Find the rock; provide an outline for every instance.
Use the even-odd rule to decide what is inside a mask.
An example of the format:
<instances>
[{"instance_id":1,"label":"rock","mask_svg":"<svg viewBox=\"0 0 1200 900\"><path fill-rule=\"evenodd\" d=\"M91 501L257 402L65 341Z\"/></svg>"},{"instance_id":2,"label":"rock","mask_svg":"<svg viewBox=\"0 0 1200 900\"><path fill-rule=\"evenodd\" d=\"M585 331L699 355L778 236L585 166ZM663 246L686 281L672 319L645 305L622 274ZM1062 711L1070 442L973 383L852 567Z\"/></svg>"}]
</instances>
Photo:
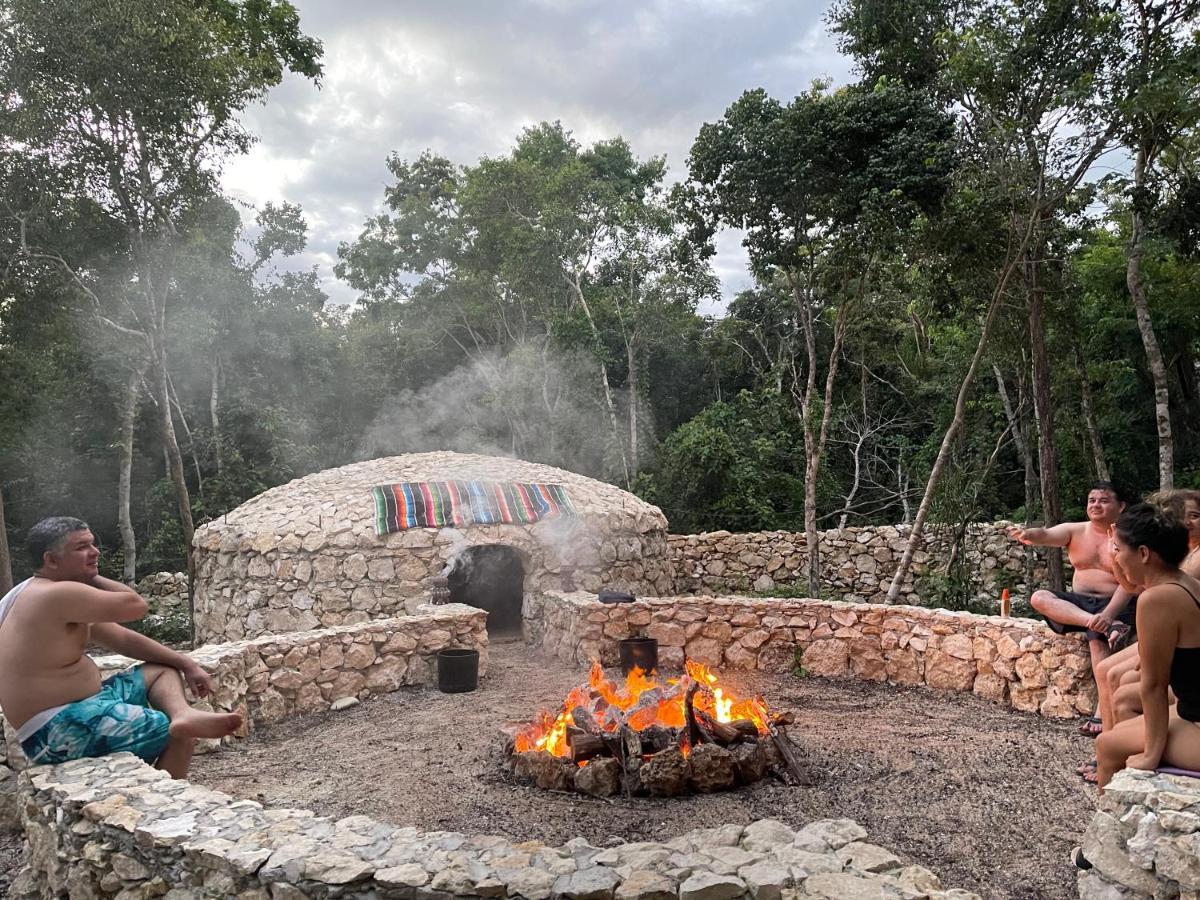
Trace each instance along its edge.
<instances>
[{"instance_id":1,"label":"rock","mask_svg":"<svg viewBox=\"0 0 1200 900\"><path fill-rule=\"evenodd\" d=\"M673 747L653 755L641 768L640 774L643 785L647 788L652 797L678 796L686 792L688 783L689 765L678 748Z\"/></svg>"},{"instance_id":2,"label":"rock","mask_svg":"<svg viewBox=\"0 0 1200 900\"><path fill-rule=\"evenodd\" d=\"M702 744L693 749L688 760L690 771L688 783L693 790L699 793L710 793L728 789L734 786L736 780L734 758L730 751L714 744Z\"/></svg>"},{"instance_id":3,"label":"rock","mask_svg":"<svg viewBox=\"0 0 1200 900\"><path fill-rule=\"evenodd\" d=\"M671 878L656 871L637 869L630 873L622 882L614 893L614 900L676 900L676 883Z\"/></svg>"},{"instance_id":4,"label":"rock","mask_svg":"<svg viewBox=\"0 0 1200 900\"><path fill-rule=\"evenodd\" d=\"M791 828L778 820L770 819L764 819L753 822L745 828L742 839L741 844L744 849L750 851L770 852L779 846L792 845L798 834Z\"/></svg>"},{"instance_id":5,"label":"rock","mask_svg":"<svg viewBox=\"0 0 1200 900\"><path fill-rule=\"evenodd\" d=\"M747 891L747 885L739 877L702 872L692 874L679 886L678 900L734 900Z\"/></svg>"},{"instance_id":6,"label":"rock","mask_svg":"<svg viewBox=\"0 0 1200 900\"><path fill-rule=\"evenodd\" d=\"M971 690L977 674L977 666L970 657L963 659L951 656L938 650L930 650L926 656L925 671L925 681L931 688L962 692Z\"/></svg>"},{"instance_id":7,"label":"rock","mask_svg":"<svg viewBox=\"0 0 1200 900\"><path fill-rule=\"evenodd\" d=\"M875 845L854 841L840 848L837 852L838 857L845 865L863 872L880 873L886 872L901 867L901 860L889 851Z\"/></svg>"},{"instance_id":8,"label":"rock","mask_svg":"<svg viewBox=\"0 0 1200 900\"><path fill-rule=\"evenodd\" d=\"M612 869L601 866L591 866L560 876L553 884L553 895L570 900L612 900L614 890L621 880L619 875Z\"/></svg>"},{"instance_id":9,"label":"rock","mask_svg":"<svg viewBox=\"0 0 1200 900\"><path fill-rule=\"evenodd\" d=\"M732 754L738 783L745 785L754 783L762 779L765 775L768 763L761 741L734 745L730 750Z\"/></svg>"},{"instance_id":10,"label":"rock","mask_svg":"<svg viewBox=\"0 0 1200 900\"><path fill-rule=\"evenodd\" d=\"M526 900L546 900L550 897L557 877L542 869L531 867L525 867L506 871L501 875L509 890L509 895L526 898Z\"/></svg>"},{"instance_id":11,"label":"rock","mask_svg":"<svg viewBox=\"0 0 1200 900\"><path fill-rule=\"evenodd\" d=\"M841 640L816 640L803 649L802 660L802 667L811 674L830 677L840 677L848 674L849 656L849 644Z\"/></svg>"},{"instance_id":12,"label":"rock","mask_svg":"<svg viewBox=\"0 0 1200 900\"><path fill-rule=\"evenodd\" d=\"M847 873L819 873L811 876L804 882L805 896L830 900L878 900L891 896L886 892L884 879L878 877L860 876Z\"/></svg>"},{"instance_id":13,"label":"rock","mask_svg":"<svg viewBox=\"0 0 1200 900\"><path fill-rule=\"evenodd\" d=\"M621 765L614 757L592 759L575 773L575 789L580 792L598 797L614 796L621 788Z\"/></svg>"},{"instance_id":14,"label":"rock","mask_svg":"<svg viewBox=\"0 0 1200 900\"><path fill-rule=\"evenodd\" d=\"M867 831L851 819L839 819L837 820L823 820L806 825L796 833L794 844L797 848L814 852L825 852L829 850L837 850L854 841L858 841L867 836Z\"/></svg>"},{"instance_id":15,"label":"rock","mask_svg":"<svg viewBox=\"0 0 1200 900\"><path fill-rule=\"evenodd\" d=\"M794 881L789 870L780 865L764 861L741 867L737 874L745 883L754 900L781 900L783 889L793 886Z\"/></svg>"},{"instance_id":16,"label":"rock","mask_svg":"<svg viewBox=\"0 0 1200 900\"><path fill-rule=\"evenodd\" d=\"M569 790L573 783L573 773L568 769L569 764L545 752L534 751L513 754L511 758L512 771L519 776L533 780L537 787L547 790Z\"/></svg>"},{"instance_id":17,"label":"rock","mask_svg":"<svg viewBox=\"0 0 1200 900\"><path fill-rule=\"evenodd\" d=\"M333 701L330 705L331 711L341 711L359 704L358 698L353 696L341 697Z\"/></svg>"}]
</instances>

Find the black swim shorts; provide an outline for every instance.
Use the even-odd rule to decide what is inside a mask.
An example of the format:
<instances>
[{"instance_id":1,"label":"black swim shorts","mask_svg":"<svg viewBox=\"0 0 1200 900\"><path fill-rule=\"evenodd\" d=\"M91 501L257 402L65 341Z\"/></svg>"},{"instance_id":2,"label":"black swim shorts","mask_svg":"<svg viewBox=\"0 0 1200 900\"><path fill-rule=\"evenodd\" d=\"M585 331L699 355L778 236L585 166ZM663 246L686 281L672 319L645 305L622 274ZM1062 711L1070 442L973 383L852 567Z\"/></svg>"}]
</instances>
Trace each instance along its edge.
<instances>
[{"instance_id":1,"label":"black swim shorts","mask_svg":"<svg viewBox=\"0 0 1200 900\"><path fill-rule=\"evenodd\" d=\"M1092 615L1096 614L1105 609L1111 600L1111 597L1102 597L1062 591L1050 591L1057 597L1069 602ZM1089 640L1107 640L1107 635L1078 626L1063 624L1047 618L1046 623L1056 633L1062 634L1085 631ZM1123 611L1115 620L1134 627L1136 612L1136 598L1131 598Z\"/></svg>"}]
</instances>

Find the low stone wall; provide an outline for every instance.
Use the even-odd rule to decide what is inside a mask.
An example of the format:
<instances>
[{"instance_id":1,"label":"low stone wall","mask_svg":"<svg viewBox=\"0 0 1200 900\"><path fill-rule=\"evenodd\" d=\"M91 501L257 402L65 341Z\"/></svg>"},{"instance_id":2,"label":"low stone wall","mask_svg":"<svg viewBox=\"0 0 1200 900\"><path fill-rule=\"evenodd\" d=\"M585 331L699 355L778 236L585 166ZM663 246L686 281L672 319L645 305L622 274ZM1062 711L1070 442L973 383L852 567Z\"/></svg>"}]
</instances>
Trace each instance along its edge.
<instances>
[{"instance_id":1,"label":"low stone wall","mask_svg":"<svg viewBox=\"0 0 1200 900\"><path fill-rule=\"evenodd\" d=\"M293 716L328 709L332 703L393 691L402 686L428 684L436 679L436 652L449 648L471 648L480 650L480 673L486 673L487 657L486 612L459 603L421 609L418 615L382 620L365 625L342 626L306 632L267 636L247 641L201 647L187 654L213 676L215 688L212 697L197 707L228 711L244 710L248 728L272 724ZM119 670L135 662L121 656L106 656L95 660L104 672ZM10 727L4 723L10 763L23 764Z\"/></svg>"},{"instance_id":2,"label":"low stone wall","mask_svg":"<svg viewBox=\"0 0 1200 900\"><path fill-rule=\"evenodd\" d=\"M141 596L149 601L156 601L160 604L171 606L181 605L186 608L188 597L188 577L186 572L167 572L163 571L145 576L136 583L135 589Z\"/></svg>"},{"instance_id":3,"label":"low stone wall","mask_svg":"<svg viewBox=\"0 0 1200 900\"><path fill-rule=\"evenodd\" d=\"M1079 896L1085 900L1182 897L1193 898L1200 896L1200 779L1133 770L1120 771L1099 798L1098 809L1084 836L1083 852L1094 868L1079 874Z\"/></svg>"},{"instance_id":4,"label":"low stone wall","mask_svg":"<svg viewBox=\"0 0 1200 900\"><path fill-rule=\"evenodd\" d=\"M602 604L589 594L548 594L527 599L524 610L527 641L572 664L585 665L595 658L610 666L617 662L617 641L635 635L658 639L660 663L665 667L681 668L685 656L714 667L785 672L801 665L807 673L973 693L1002 704L1051 717L1070 717L1093 710L1096 693L1087 649L1079 635L1059 636L1037 621L912 607L802 599L685 597L646 599L624 604Z\"/></svg>"},{"instance_id":5,"label":"low stone wall","mask_svg":"<svg viewBox=\"0 0 1200 900\"><path fill-rule=\"evenodd\" d=\"M812 898L897 897L965 900L977 896L963 891L943 891L935 874L919 866L908 866L884 848L863 842L867 832L850 820L820 821L796 831L772 819L693 832L665 843L634 843L600 850L577 838L558 848L533 841L514 844L501 837L419 831L382 824L362 815L331 821L299 809L271 809L171 779L127 754L28 770L20 779L30 850L29 868L14 887L12 896L136 897L236 897L248 900L297 900L301 898L523 897L527 900L779 900L785 890Z\"/></svg>"},{"instance_id":6,"label":"low stone wall","mask_svg":"<svg viewBox=\"0 0 1200 900\"><path fill-rule=\"evenodd\" d=\"M720 531L694 535L671 535L669 540L676 573L676 591L704 593L768 591L777 587L806 584L808 560L805 534L788 532L734 533ZM821 580L824 594L855 602L883 602L910 533L910 525L833 529L820 532ZM1024 570L1025 548L1007 536L1012 523L1003 522L969 525L966 534L966 561L978 582L977 599L998 601L1002 587L1011 587L1015 596L1028 596ZM915 552L911 571L902 588L901 602L913 599L918 581L932 572L943 572L951 555L951 532L945 528L933 526L926 529L923 547ZM1034 573L1035 587L1045 583L1045 549L1040 549Z\"/></svg>"}]
</instances>

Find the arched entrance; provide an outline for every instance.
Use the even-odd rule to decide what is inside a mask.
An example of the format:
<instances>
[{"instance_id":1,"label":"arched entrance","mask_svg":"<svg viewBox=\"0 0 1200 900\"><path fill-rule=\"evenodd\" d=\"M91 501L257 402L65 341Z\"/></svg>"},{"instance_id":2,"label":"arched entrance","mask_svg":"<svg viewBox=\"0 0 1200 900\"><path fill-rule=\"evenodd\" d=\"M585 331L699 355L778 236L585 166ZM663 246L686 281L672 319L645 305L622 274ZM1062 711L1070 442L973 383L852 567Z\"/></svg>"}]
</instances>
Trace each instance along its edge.
<instances>
[{"instance_id":1,"label":"arched entrance","mask_svg":"<svg viewBox=\"0 0 1200 900\"><path fill-rule=\"evenodd\" d=\"M462 603L486 610L489 614L487 624L489 635L520 634L522 623L523 592L525 569L521 553L506 545L494 544L469 547L453 559L447 577L451 602Z\"/></svg>"}]
</instances>

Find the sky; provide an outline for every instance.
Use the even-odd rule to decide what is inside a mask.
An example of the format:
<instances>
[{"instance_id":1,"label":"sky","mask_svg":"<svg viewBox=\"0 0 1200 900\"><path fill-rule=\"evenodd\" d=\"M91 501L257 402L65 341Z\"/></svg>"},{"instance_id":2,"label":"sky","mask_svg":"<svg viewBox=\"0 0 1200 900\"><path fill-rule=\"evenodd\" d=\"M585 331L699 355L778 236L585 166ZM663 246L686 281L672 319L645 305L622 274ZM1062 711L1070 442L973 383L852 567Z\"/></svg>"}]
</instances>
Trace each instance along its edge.
<instances>
[{"instance_id":1,"label":"sky","mask_svg":"<svg viewBox=\"0 0 1200 900\"><path fill-rule=\"evenodd\" d=\"M716 120L743 91L758 87L785 101L806 89L816 77L843 83L852 79L850 61L840 55L825 23L827 0L606 0L294 0L304 32L323 41L325 73L319 89L305 79L288 75L262 105L247 109L242 121L259 140L249 154L228 164L222 178L228 194L242 203L246 220L265 202L301 204L309 225L309 248L287 268L317 268L326 291L336 303L354 303L357 294L332 274L339 242L355 240L365 219L381 210L389 154L412 160L427 148L463 166L508 152L523 127L558 119L583 144L621 135L639 157L666 156L669 181L683 179L690 145L702 123ZM722 233L714 263L726 300L750 283L738 233ZM719 314L722 303L699 311Z\"/></svg>"}]
</instances>

